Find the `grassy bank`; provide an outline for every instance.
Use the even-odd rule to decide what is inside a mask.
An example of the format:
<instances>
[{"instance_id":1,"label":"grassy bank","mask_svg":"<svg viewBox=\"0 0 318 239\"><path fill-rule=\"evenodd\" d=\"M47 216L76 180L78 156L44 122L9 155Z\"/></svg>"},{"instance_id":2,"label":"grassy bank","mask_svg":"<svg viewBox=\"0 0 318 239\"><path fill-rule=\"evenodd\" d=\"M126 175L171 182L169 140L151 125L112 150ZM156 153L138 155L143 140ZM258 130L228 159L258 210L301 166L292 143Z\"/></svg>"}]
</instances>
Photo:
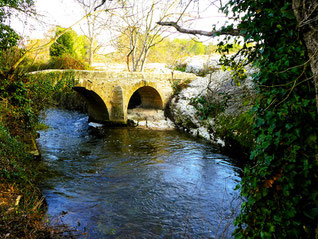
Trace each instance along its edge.
<instances>
[{"instance_id":1,"label":"grassy bank","mask_svg":"<svg viewBox=\"0 0 318 239\"><path fill-rule=\"evenodd\" d=\"M46 205L36 182L38 160L30 153L33 148L32 142L37 135L36 131L41 125L39 124L38 117L41 111L48 107L57 106L71 109L78 108L77 100L79 96L71 89L76 80L72 72L59 74L53 73L45 77L28 75L22 73L8 74L2 77L0 85L1 92L0 115L0 227L0 238L57 238L61 236L61 231L48 226L45 219Z\"/></svg>"}]
</instances>

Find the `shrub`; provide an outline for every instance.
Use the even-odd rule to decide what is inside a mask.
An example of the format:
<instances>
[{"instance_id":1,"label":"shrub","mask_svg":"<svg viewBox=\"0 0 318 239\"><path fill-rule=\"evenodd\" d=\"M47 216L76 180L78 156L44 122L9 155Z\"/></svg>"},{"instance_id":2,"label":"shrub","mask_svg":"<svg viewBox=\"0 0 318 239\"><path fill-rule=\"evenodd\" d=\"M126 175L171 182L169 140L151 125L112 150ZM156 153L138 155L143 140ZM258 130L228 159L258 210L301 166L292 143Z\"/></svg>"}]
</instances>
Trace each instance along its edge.
<instances>
[{"instance_id":1,"label":"shrub","mask_svg":"<svg viewBox=\"0 0 318 239\"><path fill-rule=\"evenodd\" d=\"M219 93L215 92L214 94L210 95L203 95L195 97L190 98L190 104L197 110L197 114L201 120L204 120L210 118L215 117L219 114L225 111L225 110L228 105L228 101L230 97L228 94L224 93Z\"/></svg>"},{"instance_id":2,"label":"shrub","mask_svg":"<svg viewBox=\"0 0 318 239\"><path fill-rule=\"evenodd\" d=\"M14 139L0 121L0 180L8 180L17 182L18 181L27 181L27 174L25 173L25 169L22 164L21 160L25 160L29 158L25 152L23 144L19 142L15 137Z\"/></svg>"},{"instance_id":3,"label":"shrub","mask_svg":"<svg viewBox=\"0 0 318 239\"><path fill-rule=\"evenodd\" d=\"M51 58L46 68L47 69L71 69L84 70L89 69L89 66L82 60L77 59L68 55L65 54L59 57L55 57Z\"/></svg>"},{"instance_id":4,"label":"shrub","mask_svg":"<svg viewBox=\"0 0 318 239\"><path fill-rule=\"evenodd\" d=\"M64 34L57 38L57 40L51 45L50 50L50 56L53 57L57 57L61 56L65 54L69 54L75 56L75 49L74 45L75 43L75 39L77 36L76 32L72 31L74 30L68 30L70 31L66 31ZM57 36L62 33L65 29L60 27L57 27L55 35Z\"/></svg>"},{"instance_id":5,"label":"shrub","mask_svg":"<svg viewBox=\"0 0 318 239\"><path fill-rule=\"evenodd\" d=\"M213 132L215 136L222 139L226 143L227 147L244 154L246 156L250 155L248 153L251 151L255 142L255 138L253 134L253 130L254 116L248 112L244 112L235 116L231 115L231 116L223 114L218 115L215 119L215 126Z\"/></svg>"},{"instance_id":6,"label":"shrub","mask_svg":"<svg viewBox=\"0 0 318 239\"><path fill-rule=\"evenodd\" d=\"M177 64L174 68L174 70L181 71L181 72L185 72L186 70L186 64Z\"/></svg>"},{"instance_id":7,"label":"shrub","mask_svg":"<svg viewBox=\"0 0 318 239\"><path fill-rule=\"evenodd\" d=\"M173 82L172 80L171 86L173 90L174 94L178 94L179 92L187 87L188 87L188 86L191 81L192 80L187 80L173 79Z\"/></svg>"}]
</instances>

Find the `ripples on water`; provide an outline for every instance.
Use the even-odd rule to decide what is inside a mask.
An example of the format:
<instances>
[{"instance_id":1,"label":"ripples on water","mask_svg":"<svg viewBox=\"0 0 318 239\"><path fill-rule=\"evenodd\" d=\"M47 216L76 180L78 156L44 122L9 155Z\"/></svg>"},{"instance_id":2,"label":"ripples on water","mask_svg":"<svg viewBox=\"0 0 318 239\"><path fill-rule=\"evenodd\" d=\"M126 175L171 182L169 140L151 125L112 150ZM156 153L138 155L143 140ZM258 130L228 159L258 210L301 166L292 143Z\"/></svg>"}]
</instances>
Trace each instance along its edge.
<instances>
[{"instance_id":1,"label":"ripples on water","mask_svg":"<svg viewBox=\"0 0 318 239\"><path fill-rule=\"evenodd\" d=\"M234 189L240 179L237 170L226 156L219 154L208 144L176 131L155 131L132 128L105 128L98 130L89 127L86 116L82 114L63 110L51 109L46 112L43 122L50 126L49 130L40 132L38 143L41 151L45 167L41 187L48 204L48 213L51 218L56 218L63 212L68 212L63 218L63 223L87 232L89 238L230 238L233 231L232 221L234 217L232 211L237 211L239 203L238 194Z\"/></svg>"}]
</instances>

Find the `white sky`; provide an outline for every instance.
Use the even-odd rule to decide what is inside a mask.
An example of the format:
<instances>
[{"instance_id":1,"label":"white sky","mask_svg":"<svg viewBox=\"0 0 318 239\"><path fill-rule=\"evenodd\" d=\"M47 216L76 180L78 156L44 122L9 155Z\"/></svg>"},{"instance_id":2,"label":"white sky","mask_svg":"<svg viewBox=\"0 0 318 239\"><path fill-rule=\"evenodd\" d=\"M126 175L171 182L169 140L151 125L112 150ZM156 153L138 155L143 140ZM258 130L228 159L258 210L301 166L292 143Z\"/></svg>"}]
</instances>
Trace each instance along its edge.
<instances>
[{"instance_id":1,"label":"white sky","mask_svg":"<svg viewBox=\"0 0 318 239\"><path fill-rule=\"evenodd\" d=\"M18 19L13 19L12 24L13 28L17 30L21 34L25 37L36 38L43 38L48 32L51 29L58 25L62 27L67 27L71 26L83 15L80 11L81 9L77 7L73 0L36 0L35 3L36 12L42 16L39 17L40 21L33 19L28 18L26 21L22 22ZM73 28L80 33L79 26Z\"/></svg>"},{"instance_id":2,"label":"white sky","mask_svg":"<svg viewBox=\"0 0 318 239\"><path fill-rule=\"evenodd\" d=\"M22 36L30 38L42 38L48 34L49 29L53 29L57 25L64 27L70 27L84 15L80 7L79 8L73 0L35 0L35 6L38 13L44 16L40 18L41 22L36 21L33 19L12 19L12 27L19 32ZM192 22L189 22L191 28L194 29L206 30L207 31L211 30L213 24L217 24L222 25L226 20L224 14L219 13L217 8L213 7L206 9L207 3L210 0L200 0L200 14L201 20L196 20ZM82 34L80 27L77 25L72 28L80 34ZM204 42L212 39L203 37L199 39ZM176 37L191 37L185 34L181 34ZM197 9L193 9L192 14L197 15L198 13ZM167 27L167 31L172 32L175 30ZM106 33L104 38L107 38Z\"/></svg>"}]
</instances>

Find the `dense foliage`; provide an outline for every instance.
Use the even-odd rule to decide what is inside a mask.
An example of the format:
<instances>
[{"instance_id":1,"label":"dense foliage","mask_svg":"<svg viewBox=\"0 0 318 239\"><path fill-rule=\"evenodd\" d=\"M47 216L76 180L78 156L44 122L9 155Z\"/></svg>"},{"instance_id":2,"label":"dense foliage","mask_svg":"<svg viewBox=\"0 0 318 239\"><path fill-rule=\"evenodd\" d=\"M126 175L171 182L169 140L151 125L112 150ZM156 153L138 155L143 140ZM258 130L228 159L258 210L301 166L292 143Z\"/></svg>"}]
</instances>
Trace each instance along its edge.
<instances>
[{"instance_id":1,"label":"dense foliage","mask_svg":"<svg viewBox=\"0 0 318 239\"><path fill-rule=\"evenodd\" d=\"M53 57L61 57L64 55L66 55L74 57L78 59L83 59L87 56L88 46L88 41L85 36L78 36L76 32L74 30L70 29L60 36L60 35L65 29L60 27L56 27L55 37L58 37L56 41L51 45L50 50L50 56Z\"/></svg>"},{"instance_id":2,"label":"dense foliage","mask_svg":"<svg viewBox=\"0 0 318 239\"><path fill-rule=\"evenodd\" d=\"M250 164L244 168L244 176L241 183L241 194L245 201L242 206L241 214L236 220L237 228L234 235L238 238L314 238L318 217L318 167L314 156L318 153L317 144L318 121L316 110L314 86L312 80L312 75L305 46L302 40L302 36L297 29L297 23L293 14L291 1L280 1L264 0L260 1L248 0L231 0L223 10L229 14L233 10L234 18L240 22L238 27L244 36L244 46L241 52L241 62L225 59L223 63L237 70L238 75L243 64L252 62L253 66L258 68L259 72L253 76L259 95L253 110L256 115L254 127L254 133L256 137L256 145L250 156ZM245 44L252 41L253 45Z\"/></svg>"},{"instance_id":3,"label":"dense foliage","mask_svg":"<svg viewBox=\"0 0 318 239\"><path fill-rule=\"evenodd\" d=\"M73 31L69 31L57 38L57 40L51 45L50 50L50 56L54 57L55 56L61 56L64 54L75 55L75 46L74 48L75 40L75 34L77 34ZM62 31L66 30L65 29L58 27L56 30L56 34L55 32L56 38Z\"/></svg>"}]
</instances>

